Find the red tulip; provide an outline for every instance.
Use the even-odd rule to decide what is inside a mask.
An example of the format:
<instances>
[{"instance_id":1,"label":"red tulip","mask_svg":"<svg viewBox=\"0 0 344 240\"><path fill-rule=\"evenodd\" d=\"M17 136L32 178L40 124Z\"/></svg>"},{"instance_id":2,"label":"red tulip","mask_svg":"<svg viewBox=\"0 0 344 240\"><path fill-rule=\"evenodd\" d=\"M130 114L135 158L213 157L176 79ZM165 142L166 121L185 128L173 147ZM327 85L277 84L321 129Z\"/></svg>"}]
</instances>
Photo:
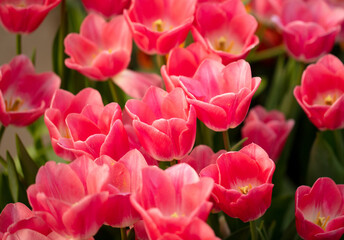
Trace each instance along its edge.
<instances>
[{"instance_id":1,"label":"red tulip","mask_svg":"<svg viewBox=\"0 0 344 240\"><path fill-rule=\"evenodd\" d=\"M99 1L93 0L82 0L82 2L85 7L88 11L99 13L106 17L110 17L118 14L122 14L124 9L128 8L130 6L131 0L103 0Z\"/></svg>"},{"instance_id":2,"label":"red tulip","mask_svg":"<svg viewBox=\"0 0 344 240\"><path fill-rule=\"evenodd\" d=\"M12 124L18 126L26 126L30 124L40 117L49 106L54 94L60 86L60 78L55 74L51 72L36 74L34 67L29 58L23 55L20 55L13 58L11 62L0 67L0 121L5 126Z\"/></svg>"},{"instance_id":3,"label":"red tulip","mask_svg":"<svg viewBox=\"0 0 344 240\"><path fill-rule=\"evenodd\" d=\"M257 144L265 150L268 154L270 158L276 162L283 148L288 136L294 125L294 120L290 120L286 121L284 115L280 111L275 110L268 112L261 106L256 106L250 110L249 114L245 120L244 125L241 131L243 138L249 138L244 142L244 146L245 146L253 142Z\"/></svg>"},{"instance_id":4,"label":"red tulip","mask_svg":"<svg viewBox=\"0 0 344 240\"><path fill-rule=\"evenodd\" d=\"M337 185L331 178L319 178L311 188L307 186L301 186L296 190L295 197L295 212L296 228L299 234L303 239L310 240L316 240L329 239L333 240L340 239L344 232L344 184Z\"/></svg>"},{"instance_id":5,"label":"red tulip","mask_svg":"<svg viewBox=\"0 0 344 240\"><path fill-rule=\"evenodd\" d=\"M26 0L17 1L11 0L0 0L0 19L4 27L9 31L13 33L24 33L28 34L36 30L41 23L49 12L61 2L61 0L40 0L42 1Z\"/></svg>"},{"instance_id":6,"label":"red tulip","mask_svg":"<svg viewBox=\"0 0 344 240\"><path fill-rule=\"evenodd\" d=\"M332 55L326 55L316 63L308 66L302 76L301 85L294 88L294 95L299 104L303 109L312 123L321 130L330 129L332 130L342 128L344 127L344 68L343 64L339 59Z\"/></svg>"},{"instance_id":7,"label":"red tulip","mask_svg":"<svg viewBox=\"0 0 344 240\"><path fill-rule=\"evenodd\" d=\"M123 11L132 32L134 41L141 50L149 54L166 54L173 48L181 44L187 36L194 18L195 7L197 0L190 0L186 1L182 0L133 0L131 6L128 11Z\"/></svg>"},{"instance_id":8,"label":"red tulip","mask_svg":"<svg viewBox=\"0 0 344 240\"><path fill-rule=\"evenodd\" d=\"M236 152L228 152L221 155L217 160L216 164L212 164L205 168L200 173L201 177L210 177L214 179L215 185L212 194L216 207L222 210L231 217L240 219L245 222L256 220L264 214L266 210L270 207L273 184L271 183L273 173L275 169L275 165L264 150L256 144L253 143Z\"/></svg>"},{"instance_id":9,"label":"red tulip","mask_svg":"<svg viewBox=\"0 0 344 240\"><path fill-rule=\"evenodd\" d=\"M130 116L133 120L133 126L140 142L144 149L154 158L160 161L170 161L174 159L180 159L190 152L194 144L196 131L196 113L194 108L188 104L182 89L178 88L168 93L161 89L152 86L146 93L142 101L133 99L127 101L125 108Z\"/></svg>"},{"instance_id":10,"label":"red tulip","mask_svg":"<svg viewBox=\"0 0 344 240\"><path fill-rule=\"evenodd\" d=\"M108 22L98 14L89 14L84 20L81 26L80 34L72 33L67 36L64 42L66 54L70 56L70 58L66 59L65 63L68 68L74 69L86 76L93 79L102 81L114 76L123 70L126 69L130 61L130 57L132 48L132 37L128 26L123 16L117 16L113 18Z\"/></svg>"}]
</instances>

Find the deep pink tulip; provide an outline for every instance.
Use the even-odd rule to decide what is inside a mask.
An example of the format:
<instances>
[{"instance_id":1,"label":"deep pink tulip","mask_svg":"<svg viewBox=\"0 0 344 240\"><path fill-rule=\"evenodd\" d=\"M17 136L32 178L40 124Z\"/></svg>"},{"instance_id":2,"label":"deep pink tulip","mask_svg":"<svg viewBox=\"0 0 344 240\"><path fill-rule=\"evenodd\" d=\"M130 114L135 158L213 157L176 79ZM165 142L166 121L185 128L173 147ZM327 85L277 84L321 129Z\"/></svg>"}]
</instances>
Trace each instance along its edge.
<instances>
[{"instance_id":1,"label":"deep pink tulip","mask_svg":"<svg viewBox=\"0 0 344 240\"><path fill-rule=\"evenodd\" d=\"M285 1L283 5L281 15L275 19L275 21L283 31L283 38L287 49L290 55L294 57L295 59L306 62L310 62L315 61L323 55L331 51L335 41L336 37L340 30L340 25L344 18L344 11L335 10L330 8L328 4L323 0L303 0L293 1Z\"/></svg>"},{"instance_id":2,"label":"deep pink tulip","mask_svg":"<svg viewBox=\"0 0 344 240\"><path fill-rule=\"evenodd\" d=\"M294 88L294 95L299 104L303 109L312 123L321 130L330 129L332 130L342 128L344 127L344 65L338 58L332 55L327 55L319 59L317 63L308 66L302 76L301 85Z\"/></svg>"},{"instance_id":3,"label":"deep pink tulip","mask_svg":"<svg viewBox=\"0 0 344 240\"><path fill-rule=\"evenodd\" d=\"M69 164L57 163L50 161L40 168L36 177L36 183L30 186L27 190L28 199L36 214L46 221L46 223L55 231L66 238L81 239L88 239L94 236L105 220L107 209L108 192L102 190L108 180L109 172L109 168L105 165L99 166L91 159L85 156L82 156Z\"/></svg>"},{"instance_id":4,"label":"deep pink tulip","mask_svg":"<svg viewBox=\"0 0 344 240\"><path fill-rule=\"evenodd\" d=\"M172 85L176 87L181 87L187 94L189 103L195 107L197 113L197 117L209 128L215 131L224 131L237 126L243 121L247 113L252 98L260 83L261 79L257 77L252 78L250 66L246 61L242 60L228 64L226 67L219 62L211 59L206 59L201 64L192 78L181 76L171 76L168 78L164 77L165 85Z\"/></svg>"},{"instance_id":5,"label":"deep pink tulip","mask_svg":"<svg viewBox=\"0 0 344 240\"><path fill-rule=\"evenodd\" d=\"M51 10L59 4L62 0L0 0L0 18L1 22L5 28L9 31L13 33L17 33L21 34L23 33L28 34L36 30L41 23L49 12Z\"/></svg>"},{"instance_id":6,"label":"deep pink tulip","mask_svg":"<svg viewBox=\"0 0 344 240\"><path fill-rule=\"evenodd\" d=\"M208 199L211 193L213 186L213 180L209 178L199 178L198 174L188 164L182 163L173 166L164 171L155 166L142 169L142 187L140 191L130 197L133 205L141 215L148 235L151 240L162 239L206 239L205 235L212 239L216 239L211 228L203 222L207 217L212 206ZM194 236L192 237L185 237L183 236Z\"/></svg>"},{"instance_id":7,"label":"deep pink tulip","mask_svg":"<svg viewBox=\"0 0 344 240\"><path fill-rule=\"evenodd\" d=\"M99 92L91 88L87 88L79 92L76 96L65 90L58 90L55 95L50 108L45 113L44 120L50 134L52 145L57 155L66 159L72 160L81 155L86 155L94 159L102 155L107 155L117 160L125 154L129 149L128 137L123 125L121 118L122 113L120 106L116 103L110 103L104 107L101 96Z\"/></svg>"},{"instance_id":8,"label":"deep pink tulip","mask_svg":"<svg viewBox=\"0 0 344 240\"><path fill-rule=\"evenodd\" d=\"M249 114L245 120L244 125L241 131L243 138L249 138L244 142L244 146L245 146L253 142L257 144L265 150L268 154L270 158L276 162L282 151L288 136L292 129L294 125L294 120L286 120L282 112L275 110L268 112L261 106L256 106L250 110Z\"/></svg>"},{"instance_id":9,"label":"deep pink tulip","mask_svg":"<svg viewBox=\"0 0 344 240\"><path fill-rule=\"evenodd\" d=\"M133 126L140 142L144 149L155 159L162 161L169 161L182 158L190 152L194 144L196 132L196 113L194 108L188 104L184 93L182 89L177 88L168 93L159 88L151 87L147 92L142 101L133 99L127 101L125 108L130 116L133 120Z\"/></svg>"},{"instance_id":10,"label":"deep pink tulip","mask_svg":"<svg viewBox=\"0 0 344 240\"><path fill-rule=\"evenodd\" d=\"M142 184L142 175L141 173L143 168L148 166L142 154L137 150L135 149L130 151L126 154L117 162L105 155L104 155L94 161L99 165L106 164L109 168L109 180L102 190L109 192L108 207L105 221L109 226L121 228L131 226L139 220L140 216L136 210L131 206L130 199L131 194L137 192L140 188Z\"/></svg>"},{"instance_id":11,"label":"deep pink tulip","mask_svg":"<svg viewBox=\"0 0 344 240\"><path fill-rule=\"evenodd\" d=\"M219 55L222 59L223 64L227 65L229 63L246 57L250 50L254 48L259 42L258 36L254 35L257 28L257 22L254 17L247 13L244 4L239 0L228 0L221 3L214 3L210 2L201 4L197 10L195 19L196 27L192 29L192 34L196 42L199 42L210 50Z\"/></svg>"},{"instance_id":12,"label":"deep pink tulip","mask_svg":"<svg viewBox=\"0 0 344 240\"><path fill-rule=\"evenodd\" d=\"M182 0L133 0L131 6L128 11L123 11L132 32L134 41L141 50L149 54L167 54L170 50L183 42L187 36L193 22L195 7L197 0L190 0L186 1Z\"/></svg>"},{"instance_id":13,"label":"deep pink tulip","mask_svg":"<svg viewBox=\"0 0 344 240\"><path fill-rule=\"evenodd\" d=\"M226 152L225 150L221 150L216 153L212 152L214 151L209 147L205 145L197 145L199 146L195 147L189 155L182 159L180 161L188 164L195 169L197 173L200 173L202 169L206 167L211 164L215 164L217 159L221 154Z\"/></svg>"},{"instance_id":14,"label":"deep pink tulip","mask_svg":"<svg viewBox=\"0 0 344 240\"><path fill-rule=\"evenodd\" d=\"M82 0L82 2L85 7L88 11L92 11L98 13L99 13L106 17L110 17L114 15L121 14L122 14L124 9L128 8L130 6L131 0L103 0L99 1L95 0Z\"/></svg>"},{"instance_id":15,"label":"deep pink tulip","mask_svg":"<svg viewBox=\"0 0 344 240\"><path fill-rule=\"evenodd\" d=\"M66 239L51 230L48 226L41 218L37 216L27 207L23 203L18 202L13 204L14 203L7 204L0 214L0 239L5 240L35 239L36 240L63 240Z\"/></svg>"},{"instance_id":16,"label":"deep pink tulip","mask_svg":"<svg viewBox=\"0 0 344 240\"><path fill-rule=\"evenodd\" d=\"M319 178L311 188L307 186L301 186L296 190L295 197L295 212L296 228L298 233L303 239L310 240L339 240L344 233L344 185L342 184L337 185L331 178Z\"/></svg>"},{"instance_id":17,"label":"deep pink tulip","mask_svg":"<svg viewBox=\"0 0 344 240\"><path fill-rule=\"evenodd\" d=\"M212 164L205 168L200 173L201 177L210 177L214 179L215 185L212 194L216 207L218 207L231 217L240 219L245 222L256 220L263 215L270 206L273 186L272 181L272 176L275 169L275 165L264 150L256 144L253 143L236 152L228 152L221 155L217 160L216 164Z\"/></svg>"},{"instance_id":18,"label":"deep pink tulip","mask_svg":"<svg viewBox=\"0 0 344 240\"><path fill-rule=\"evenodd\" d=\"M5 126L12 124L18 126L26 126L30 124L40 117L49 106L55 92L60 87L60 78L55 74L51 72L36 74L34 67L29 58L23 55L20 55L13 58L11 62L0 67L0 121Z\"/></svg>"},{"instance_id":19,"label":"deep pink tulip","mask_svg":"<svg viewBox=\"0 0 344 240\"><path fill-rule=\"evenodd\" d=\"M67 36L64 42L66 54L71 57L64 61L67 67L78 71L84 75L92 79L102 81L114 76L123 70L126 69L130 61L132 46L132 37L128 26L122 15L114 17L108 23L104 18L97 14L91 13L84 20L81 26L80 34L72 33Z\"/></svg>"}]
</instances>

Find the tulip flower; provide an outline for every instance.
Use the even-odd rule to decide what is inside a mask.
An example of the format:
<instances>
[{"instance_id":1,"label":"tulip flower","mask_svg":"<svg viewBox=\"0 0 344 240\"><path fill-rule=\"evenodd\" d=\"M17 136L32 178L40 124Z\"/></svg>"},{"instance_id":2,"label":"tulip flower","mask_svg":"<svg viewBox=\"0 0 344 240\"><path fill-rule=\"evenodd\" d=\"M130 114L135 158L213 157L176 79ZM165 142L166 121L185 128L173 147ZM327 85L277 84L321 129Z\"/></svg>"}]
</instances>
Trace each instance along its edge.
<instances>
[{"instance_id":1,"label":"tulip flower","mask_svg":"<svg viewBox=\"0 0 344 240\"><path fill-rule=\"evenodd\" d=\"M129 149L128 137L123 125L121 118L122 113L120 106L116 103L110 103L104 106L99 92L91 88L87 88L79 92L76 96L64 90L57 91L50 107L45 113L44 120L50 134L52 145L57 155L67 159L72 160L81 155L86 155L93 159L97 158L102 155L107 155L116 160L123 156Z\"/></svg>"},{"instance_id":2,"label":"tulip flower","mask_svg":"<svg viewBox=\"0 0 344 240\"><path fill-rule=\"evenodd\" d=\"M103 185L107 183L109 174L109 168L105 165L99 166L91 159L85 156L83 156L68 164L60 163L58 164L52 161L48 162L42 167L39 170L36 177L36 182L27 189L27 193L30 204L37 215L46 221L51 228L59 234L67 238L80 239L90 239L98 230L104 222L107 211L107 203L109 192L102 191Z\"/></svg>"},{"instance_id":3,"label":"tulip flower","mask_svg":"<svg viewBox=\"0 0 344 240\"><path fill-rule=\"evenodd\" d=\"M222 58L222 63L226 65L229 63L246 57L250 50L254 48L259 42L258 37L254 35L258 24L254 17L248 14L241 0L230 0L220 3L214 3L210 2L200 4L196 12L195 19L196 27L192 29L192 34L196 42L200 42L202 44L208 49L217 54Z\"/></svg>"},{"instance_id":4,"label":"tulip flower","mask_svg":"<svg viewBox=\"0 0 344 240\"><path fill-rule=\"evenodd\" d=\"M245 222L256 220L263 215L270 206L273 186L272 181L272 176L275 169L275 165L264 150L256 144L252 143L237 152L228 152L220 155L215 164L210 165L202 170L200 174L201 177L210 177L214 179L215 183L212 195L216 207L222 210L231 217L240 219Z\"/></svg>"},{"instance_id":5,"label":"tulip flower","mask_svg":"<svg viewBox=\"0 0 344 240\"><path fill-rule=\"evenodd\" d=\"M49 106L54 94L58 89L60 85L60 78L55 74L51 72L36 74L34 67L29 58L23 55L20 55L13 58L11 62L0 67L0 121L5 126L11 125L22 126L27 126L39 118Z\"/></svg>"},{"instance_id":6,"label":"tulip flower","mask_svg":"<svg viewBox=\"0 0 344 240\"><path fill-rule=\"evenodd\" d=\"M47 14L61 2L61 0L43 0L39 1L25 0L18 1L4 0L0 0L0 19L2 24L9 32L22 34L23 33L28 34L36 30L47 15Z\"/></svg>"},{"instance_id":7,"label":"tulip flower","mask_svg":"<svg viewBox=\"0 0 344 240\"><path fill-rule=\"evenodd\" d=\"M55 232L52 231L48 226L41 218L37 216L27 207L23 204L19 202L7 204L0 214L0 239L4 240L25 239L53 240L63 240L66 238L63 238Z\"/></svg>"},{"instance_id":8,"label":"tulip flower","mask_svg":"<svg viewBox=\"0 0 344 240\"><path fill-rule=\"evenodd\" d=\"M296 86L294 90L294 95L299 104L305 112L312 123L321 130L330 129L332 130L342 128L344 127L344 115L343 111L344 107L344 65L339 59L332 55L327 55L319 59L317 63L308 66L302 75L301 86Z\"/></svg>"},{"instance_id":9,"label":"tulip flower","mask_svg":"<svg viewBox=\"0 0 344 240\"><path fill-rule=\"evenodd\" d=\"M265 150L268 154L270 158L276 161L281 153L288 136L292 129L294 125L294 120L290 120L286 121L284 115L280 111L275 110L268 112L261 106L257 106L251 109L245 120L244 125L241 131L243 138L249 138L244 142L244 146L249 144L253 142L257 144Z\"/></svg>"},{"instance_id":10,"label":"tulip flower","mask_svg":"<svg viewBox=\"0 0 344 240\"><path fill-rule=\"evenodd\" d=\"M132 124L139 140L143 148L155 159L162 161L171 161L175 159L180 159L187 155L191 150L194 144L196 131L196 113L194 108L188 104L184 93L182 89L177 88L168 93L158 87L150 87L142 100L131 99L127 101L125 108L129 115L133 120Z\"/></svg>"},{"instance_id":11,"label":"tulip flower","mask_svg":"<svg viewBox=\"0 0 344 240\"><path fill-rule=\"evenodd\" d=\"M339 240L344 233L344 185L342 184L337 185L332 179L325 177L317 179L317 180L312 187L304 186L298 187L295 194L295 214L296 228L299 235L306 240L311 240L315 239L320 240L324 239Z\"/></svg>"},{"instance_id":12,"label":"tulip flower","mask_svg":"<svg viewBox=\"0 0 344 240\"><path fill-rule=\"evenodd\" d=\"M171 85L177 87L181 87L187 95L188 101L196 110L198 118L209 128L215 131L225 131L230 128L234 128L240 124L244 119L247 113L252 98L260 83L261 79L258 77L251 78L251 72L250 65L242 59L225 66L215 60L205 59L200 65L192 78L181 76L175 76L165 77L166 85Z\"/></svg>"},{"instance_id":13,"label":"tulip flower","mask_svg":"<svg viewBox=\"0 0 344 240\"><path fill-rule=\"evenodd\" d=\"M124 9L128 8L130 6L131 0L104 0L100 1L90 0L82 0L82 2L85 7L88 11L99 13L106 17L111 17L115 15L122 14Z\"/></svg>"},{"instance_id":14,"label":"tulip flower","mask_svg":"<svg viewBox=\"0 0 344 240\"><path fill-rule=\"evenodd\" d=\"M194 18L194 13L197 0L190 0L186 1L182 0L133 0L131 6L128 11L123 11L132 32L134 41L141 50L149 54L153 54L157 53L162 55L167 54L170 50L179 45L185 40L193 22Z\"/></svg>"},{"instance_id":15,"label":"tulip flower","mask_svg":"<svg viewBox=\"0 0 344 240\"><path fill-rule=\"evenodd\" d=\"M108 22L99 15L91 13L84 20L81 26L80 34L72 33L67 36L64 42L66 54L71 57L65 60L66 67L79 71L82 74L92 79L102 81L114 76L123 70L126 69L130 61L132 46L132 39L130 31L127 24L122 16L117 16L113 18Z\"/></svg>"},{"instance_id":16,"label":"tulip flower","mask_svg":"<svg viewBox=\"0 0 344 240\"><path fill-rule=\"evenodd\" d=\"M200 178L194 170L187 164L183 163L172 166L164 171L154 166L142 169L142 188L137 193L132 195L130 199L133 205L142 217L148 235L151 240L164 239L217 239L212 230L204 221L208 215L212 205L208 200L213 186L213 180L209 178Z\"/></svg>"}]
</instances>

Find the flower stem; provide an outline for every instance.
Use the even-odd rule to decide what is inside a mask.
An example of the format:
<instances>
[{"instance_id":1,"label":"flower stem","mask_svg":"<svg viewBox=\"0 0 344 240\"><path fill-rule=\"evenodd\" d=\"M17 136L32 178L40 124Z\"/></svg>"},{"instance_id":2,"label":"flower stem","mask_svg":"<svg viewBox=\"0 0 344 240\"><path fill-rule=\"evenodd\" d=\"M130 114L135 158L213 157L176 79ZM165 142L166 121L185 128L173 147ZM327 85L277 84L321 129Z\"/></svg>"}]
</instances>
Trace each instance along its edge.
<instances>
[{"instance_id":1,"label":"flower stem","mask_svg":"<svg viewBox=\"0 0 344 240\"><path fill-rule=\"evenodd\" d=\"M333 133L336 146L338 153L339 154L338 159L344 160L344 144L342 135L341 130L335 130L331 132L333 132ZM344 164L343 160L342 163Z\"/></svg>"},{"instance_id":2,"label":"flower stem","mask_svg":"<svg viewBox=\"0 0 344 240\"><path fill-rule=\"evenodd\" d=\"M1 126L0 127L0 144L1 146L1 141L3 136L6 129L7 128L3 125Z\"/></svg>"},{"instance_id":3,"label":"flower stem","mask_svg":"<svg viewBox=\"0 0 344 240\"><path fill-rule=\"evenodd\" d=\"M121 240L127 240L126 228L122 228L120 229L121 235Z\"/></svg>"},{"instance_id":4,"label":"flower stem","mask_svg":"<svg viewBox=\"0 0 344 240\"><path fill-rule=\"evenodd\" d=\"M251 240L256 240L258 239L257 228L256 230L256 225L255 221L250 221L250 228L251 236Z\"/></svg>"},{"instance_id":5,"label":"flower stem","mask_svg":"<svg viewBox=\"0 0 344 240\"><path fill-rule=\"evenodd\" d=\"M58 55L58 72L61 78L64 79L64 40L66 33L66 20L65 22L66 16L66 1L64 0L61 1L60 14L60 26L58 40L59 47L57 57Z\"/></svg>"},{"instance_id":6,"label":"flower stem","mask_svg":"<svg viewBox=\"0 0 344 240\"><path fill-rule=\"evenodd\" d=\"M115 87L113 82L111 78L108 81L109 86L114 103L115 102L119 104L119 98Z\"/></svg>"},{"instance_id":7,"label":"flower stem","mask_svg":"<svg viewBox=\"0 0 344 240\"><path fill-rule=\"evenodd\" d=\"M222 133L224 145L224 147L226 151L230 151L230 142L229 138L228 131L223 131Z\"/></svg>"},{"instance_id":8,"label":"flower stem","mask_svg":"<svg viewBox=\"0 0 344 240\"><path fill-rule=\"evenodd\" d=\"M247 61L250 62L255 62L264 60L275 57L284 53L285 52L285 48L283 44L275 47L260 51L257 52L257 51L253 54L247 57Z\"/></svg>"},{"instance_id":9,"label":"flower stem","mask_svg":"<svg viewBox=\"0 0 344 240\"><path fill-rule=\"evenodd\" d=\"M17 34L16 37L16 51L17 55L20 55L22 52L22 36L21 34Z\"/></svg>"}]
</instances>

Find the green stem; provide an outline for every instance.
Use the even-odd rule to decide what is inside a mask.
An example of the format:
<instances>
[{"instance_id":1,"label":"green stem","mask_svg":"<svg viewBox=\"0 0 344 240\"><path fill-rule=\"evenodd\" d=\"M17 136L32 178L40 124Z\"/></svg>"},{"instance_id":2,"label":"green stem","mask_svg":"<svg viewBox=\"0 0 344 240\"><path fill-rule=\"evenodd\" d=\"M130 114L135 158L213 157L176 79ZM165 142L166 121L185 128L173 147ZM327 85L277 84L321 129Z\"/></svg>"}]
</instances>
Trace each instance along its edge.
<instances>
[{"instance_id":1,"label":"green stem","mask_svg":"<svg viewBox=\"0 0 344 240\"><path fill-rule=\"evenodd\" d=\"M3 125L1 126L0 127L0 147L1 145L1 141L3 136L6 129L7 128Z\"/></svg>"},{"instance_id":2,"label":"green stem","mask_svg":"<svg viewBox=\"0 0 344 240\"><path fill-rule=\"evenodd\" d=\"M338 154L339 154L338 158L344 165L344 144L342 135L341 130L334 130L333 132L332 130L334 137L336 146Z\"/></svg>"},{"instance_id":3,"label":"green stem","mask_svg":"<svg viewBox=\"0 0 344 240\"><path fill-rule=\"evenodd\" d=\"M223 131L222 133L224 145L224 147L226 151L230 151L230 142L229 138L228 131Z\"/></svg>"},{"instance_id":4,"label":"green stem","mask_svg":"<svg viewBox=\"0 0 344 240\"><path fill-rule=\"evenodd\" d=\"M256 240L258 239L257 228L256 230L256 225L255 221L250 221L250 228L251 236L251 240Z\"/></svg>"},{"instance_id":5,"label":"green stem","mask_svg":"<svg viewBox=\"0 0 344 240\"><path fill-rule=\"evenodd\" d=\"M285 52L285 48L284 45L280 45L275 47L260 51L255 51L254 54L251 55L247 57L247 61L250 62L255 62L264 60L275 57L284 53Z\"/></svg>"},{"instance_id":6,"label":"green stem","mask_svg":"<svg viewBox=\"0 0 344 240\"><path fill-rule=\"evenodd\" d=\"M16 37L16 51L17 55L20 55L22 52L22 38L21 34L17 34Z\"/></svg>"},{"instance_id":7,"label":"green stem","mask_svg":"<svg viewBox=\"0 0 344 240\"><path fill-rule=\"evenodd\" d=\"M65 0L63 0L61 1L60 14L60 22L59 41L58 62L58 72L62 80L63 78L64 80L64 40L66 33L66 4Z\"/></svg>"},{"instance_id":8,"label":"green stem","mask_svg":"<svg viewBox=\"0 0 344 240\"><path fill-rule=\"evenodd\" d=\"M119 103L119 98L114 84L111 78L108 81L109 86L113 100L114 102Z\"/></svg>"},{"instance_id":9,"label":"green stem","mask_svg":"<svg viewBox=\"0 0 344 240\"><path fill-rule=\"evenodd\" d=\"M126 228L122 228L120 229L121 235L121 240L127 240L127 237Z\"/></svg>"}]
</instances>

